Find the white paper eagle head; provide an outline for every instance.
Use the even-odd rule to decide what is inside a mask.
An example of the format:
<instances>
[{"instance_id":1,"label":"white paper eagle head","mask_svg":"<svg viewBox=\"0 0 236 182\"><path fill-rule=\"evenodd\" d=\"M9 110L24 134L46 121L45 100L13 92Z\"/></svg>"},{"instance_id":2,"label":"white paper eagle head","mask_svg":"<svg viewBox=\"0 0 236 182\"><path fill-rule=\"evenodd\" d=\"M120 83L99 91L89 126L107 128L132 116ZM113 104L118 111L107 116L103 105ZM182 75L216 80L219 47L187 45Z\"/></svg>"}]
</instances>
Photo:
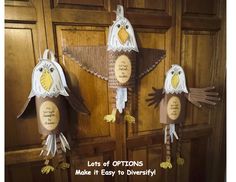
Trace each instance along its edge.
<instances>
[{"instance_id":1,"label":"white paper eagle head","mask_svg":"<svg viewBox=\"0 0 236 182\"><path fill-rule=\"evenodd\" d=\"M168 93L175 94L179 94L183 92L188 93L188 91L186 85L186 80L184 71L182 67L178 65L174 64L175 65L172 65L170 69L167 71L165 81L164 88L164 92L168 94Z\"/></svg>"},{"instance_id":2,"label":"white paper eagle head","mask_svg":"<svg viewBox=\"0 0 236 182\"><path fill-rule=\"evenodd\" d=\"M138 49L135 37L133 28L131 24L128 19L124 17L124 11L123 6L117 4L116 19L113 23L113 25L109 27L108 43L108 47L107 50L118 51L130 51L132 50L138 52Z\"/></svg>"},{"instance_id":3,"label":"white paper eagle head","mask_svg":"<svg viewBox=\"0 0 236 182\"><path fill-rule=\"evenodd\" d=\"M47 57L50 50L46 50L44 53L43 58L39 60L39 62L35 67L32 74L32 88L29 97L30 98L34 96L43 97L43 98L48 97L56 97L59 95L68 96L68 94L65 89L67 86L65 78L63 71L61 67L55 60L54 56L50 51L51 59L50 61Z\"/></svg>"}]
</instances>

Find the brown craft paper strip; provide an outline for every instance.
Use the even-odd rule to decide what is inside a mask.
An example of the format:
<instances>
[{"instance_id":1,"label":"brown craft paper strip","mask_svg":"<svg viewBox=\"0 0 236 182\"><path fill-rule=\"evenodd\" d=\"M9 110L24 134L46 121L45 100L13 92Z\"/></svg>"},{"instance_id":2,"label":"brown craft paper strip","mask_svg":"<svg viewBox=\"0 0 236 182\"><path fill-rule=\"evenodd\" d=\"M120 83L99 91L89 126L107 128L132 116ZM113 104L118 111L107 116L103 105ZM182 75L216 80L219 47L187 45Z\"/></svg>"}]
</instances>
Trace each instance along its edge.
<instances>
[{"instance_id":1,"label":"brown craft paper strip","mask_svg":"<svg viewBox=\"0 0 236 182\"><path fill-rule=\"evenodd\" d=\"M88 46L72 47L68 47L68 46L63 48L63 53L78 63L83 69L92 74L93 74L98 77L105 80L108 80L108 74L109 70L108 69L110 58L107 57L112 53L107 53L107 47L105 46ZM137 53L136 54L136 64L138 68L138 72L136 76L138 78L140 78L144 76L151 71L159 64L161 60L165 58L166 52L165 50L156 49L144 48L139 48L139 52Z\"/></svg>"},{"instance_id":2,"label":"brown craft paper strip","mask_svg":"<svg viewBox=\"0 0 236 182\"><path fill-rule=\"evenodd\" d=\"M152 87L152 88L154 92L148 94L148 99L147 97L146 101L148 104L148 106L150 106L154 105L155 108L158 107L159 103L160 103L164 96L163 89L157 89L154 87Z\"/></svg>"},{"instance_id":3,"label":"brown craft paper strip","mask_svg":"<svg viewBox=\"0 0 236 182\"><path fill-rule=\"evenodd\" d=\"M165 50L155 49L143 48L139 48L139 53L137 55L138 74L138 78L141 78L147 74L151 71L164 59L166 55L166 51Z\"/></svg>"},{"instance_id":4,"label":"brown craft paper strip","mask_svg":"<svg viewBox=\"0 0 236 182\"><path fill-rule=\"evenodd\" d=\"M79 64L83 69L92 74L93 74L98 77L105 80L108 80L108 72L107 53L106 46L83 46L79 47L64 47L63 52L63 54L67 55L69 57Z\"/></svg>"},{"instance_id":5,"label":"brown craft paper strip","mask_svg":"<svg viewBox=\"0 0 236 182\"><path fill-rule=\"evenodd\" d=\"M90 113L88 109L84 103L83 102L82 98L76 97L75 96L67 87L66 90L69 95L70 96L67 96L65 97L68 102L72 108L76 111L82 113L80 114L84 114L89 115Z\"/></svg>"},{"instance_id":6,"label":"brown craft paper strip","mask_svg":"<svg viewBox=\"0 0 236 182\"><path fill-rule=\"evenodd\" d=\"M17 119L25 119L35 117L36 113L35 102L35 97L31 97L33 98L28 98L20 112L17 117Z\"/></svg>"},{"instance_id":7,"label":"brown craft paper strip","mask_svg":"<svg viewBox=\"0 0 236 182\"><path fill-rule=\"evenodd\" d=\"M208 87L204 88L191 88L189 89L189 93L185 95L190 102L198 107L202 107L201 103L212 105L216 105L216 102L220 100L219 95L218 93L213 91L216 88L214 87Z\"/></svg>"}]
</instances>

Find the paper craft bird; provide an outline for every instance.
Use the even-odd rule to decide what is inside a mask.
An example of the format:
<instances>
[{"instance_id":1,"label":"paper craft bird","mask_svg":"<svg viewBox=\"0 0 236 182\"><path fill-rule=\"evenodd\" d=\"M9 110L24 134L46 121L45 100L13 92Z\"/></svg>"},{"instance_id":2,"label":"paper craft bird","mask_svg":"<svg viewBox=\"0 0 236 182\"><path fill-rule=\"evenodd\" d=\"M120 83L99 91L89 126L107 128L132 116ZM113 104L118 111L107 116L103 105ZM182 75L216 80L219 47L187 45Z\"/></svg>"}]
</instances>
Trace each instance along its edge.
<instances>
[{"instance_id":1,"label":"paper craft bird","mask_svg":"<svg viewBox=\"0 0 236 182\"><path fill-rule=\"evenodd\" d=\"M138 49L133 28L128 19L124 17L124 13L123 6L119 5L118 4L116 14L116 19L109 28L108 42L107 46L73 47L63 46L63 53L67 55L77 62L82 68L100 78L108 81L108 87L112 90L113 96L112 107L113 109L111 114L105 116L104 119L108 122L116 122L116 115L117 109L121 113L125 110L124 120L134 124L135 118L131 114L131 108L130 103L132 94L135 88L136 80L142 77L155 68L158 64L165 56L165 51L157 49L148 49L142 48Z\"/></svg>"},{"instance_id":2,"label":"paper craft bird","mask_svg":"<svg viewBox=\"0 0 236 182\"><path fill-rule=\"evenodd\" d=\"M171 148L169 144L173 142L174 136L178 141L177 152L176 157L177 155L177 165L184 165L184 160L181 156L181 145L182 131L182 127L185 117L185 112L186 100L198 107L202 107L201 103L209 104L212 105L216 105L216 101L219 101L218 93L212 91L216 87L198 88L191 88L187 89L185 75L184 71L181 66L175 64L167 71L164 85L164 89L159 89L153 88L153 92L149 94L149 98L147 100L149 106L154 105L155 109L159 104L160 108L160 122L165 125L164 132L164 142L166 145L166 161L161 163L160 166L165 169L172 168L171 157ZM179 131L177 136L175 128L175 124L179 125Z\"/></svg>"},{"instance_id":3,"label":"paper craft bird","mask_svg":"<svg viewBox=\"0 0 236 182\"><path fill-rule=\"evenodd\" d=\"M66 138L63 133L67 130L67 109L68 111L67 102L75 110L84 114L89 114L88 110L81 100L76 98L73 94L69 89L67 85L65 77L61 66L57 63L53 53L49 50L45 50L43 57L35 67L32 74L32 89L28 97L28 99L18 117L22 119L33 117L37 114L38 126L39 133L42 134L43 141L42 143L43 147L40 154L45 158L45 166L41 170L42 173L49 173L50 171L54 171L54 167L49 164L49 160L55 156L57 156L58 160L58 167L62 169L69 168L69 164L65 162L65 153L68 148L70 151L70 146ZM51 60L48 59L48 55L50 52Z\"/></svg>"}]
</instances>

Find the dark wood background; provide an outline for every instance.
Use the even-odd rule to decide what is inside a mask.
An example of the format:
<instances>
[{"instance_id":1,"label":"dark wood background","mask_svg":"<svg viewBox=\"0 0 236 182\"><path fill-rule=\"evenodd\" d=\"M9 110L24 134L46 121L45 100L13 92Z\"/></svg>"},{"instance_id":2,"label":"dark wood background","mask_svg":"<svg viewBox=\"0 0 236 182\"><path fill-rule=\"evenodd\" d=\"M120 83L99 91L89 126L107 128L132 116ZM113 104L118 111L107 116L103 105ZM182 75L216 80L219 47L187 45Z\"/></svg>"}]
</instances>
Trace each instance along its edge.
<instances>
[{"instance_id":1,"label":"dark wood background","mask_svg":"<svg viewBox=\"0 0 236 182\"><path fill-rule=\"evenodd\" d=\"M190 182L222 182L225 174L225 80L226 73L225 36L225 0L72 0L17 0L13 1L5 0L5 130L5 162L6 166L5 175L7 182L32 182L43 181L47 182L104 181L119 181L142 182L147 181ZM63 44L72 45L105 45L107 41L108 26L112 24L115 17L114 11L117 4L122 4L125 9L125 15L133 24L139 47L164 49L168 52L166 59L159 64L157 68L139 82L138 95L139 99L137 104L133 103L137 110L136 114L138 119L136 125L129 125L124 122L109 124L103 121L103 116L111 110L108 105L110 97L106 82L85 72L69 58L65 58L63 65L62 48ZM90 118L71 112L70 117L70 130L67 135L72 145L72 150L68 155L68 160L71 164L70 170L61 172L57 171L49 175L41 175L40 170L42 162L39 156L40 148L40 137L38 133L36 119L21 121L15 119L30 91L32 70L45 48L49 48L55 51L66 72L69 84L75 93L81 93L92 114ZM215 108L198 109L188 104L188 112L184 129L183 155L185 159L185 165L181 167L174 166L173 170L165 172L158 166L163 157L163 143L162 126L159 122L159 116L158 111L146 106L145 99L152 86L162 88L165 73L173 62L182 65L186 72L188 87L203 87L214 84L221 94L222 100ZM87 160L94 161L121 160L144 160L143 169L150 168L157 168L157 175L153 177L141 176L117 176L113 178L98 176L83 177L74 175L75 169L87 168Z\"/></svg>"}]
</instances>

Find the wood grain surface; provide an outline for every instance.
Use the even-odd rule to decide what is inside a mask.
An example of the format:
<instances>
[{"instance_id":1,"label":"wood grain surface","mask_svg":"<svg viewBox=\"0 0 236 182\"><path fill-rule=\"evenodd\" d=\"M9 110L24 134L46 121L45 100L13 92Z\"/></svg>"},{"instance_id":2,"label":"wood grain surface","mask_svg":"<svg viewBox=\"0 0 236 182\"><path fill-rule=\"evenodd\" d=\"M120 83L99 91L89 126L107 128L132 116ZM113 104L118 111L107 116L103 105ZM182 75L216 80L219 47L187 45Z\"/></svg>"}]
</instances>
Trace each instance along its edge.
<instances>
[{"instance_id":1,"label":"wood grain surface","mask_svg":"<svg viewBox=\"0 0 236 182\"><path fill-rule=\"evenodd\" d=\"M32 182L42 181L51 182L66 182L85 181L108 182L112 181L121 182L155 181L160 182L222 182L225 174L225 89L226 64L225 47L225 23L226 17L225 0L134 0L91 0L87 1L81 0L5 0L5 136L6 182L13 182L23 181ZM120 116L115 124L106 123L102 118L111 111L109 104L112 98L112 94L108 88L108 83L86 72L73 60L62 55L63 45L74 46L89 46L106 45L109 26L115 18L116 4L123 4L125 15L134 27L137 43L140 48L157 48L166 50L166 58L152 71L137 82L136 86L137 90L131 102L137 121L134 125L126 124ZM84 101L91 113L90 117L78 114L70 110L68 139L72 149L66 158L71 164L71 168L67 171L58 171L46 176L40 174L40 168L43 163L38 155L40 151L40 136L37 130L37 119L19 120L15 119L30 91L32 70L45 48L52 49L64 69L68 84L77 97L82 96ZM220 94L221 100L217 106L200 109L194 107L188 103L183 133L183 155L185 162L184 167L178 167L173 160L173 168L170 172L159 168L159 163L164 159L163 134L162 125L159 120L159 110L147 106L145 100L152 87L162 88L166 72L172 64L180 64L184 69L186 74L188 87L203 87L214 85ZM141 167L135 167L136 170L155 168L157 173L154 177L142 176L117 176L113 178L106 176L93 176L87 177L74 175L76 169L88 168L87 160L101 162L109 160L142 160L145 164ZM126 167L110 167L106 170L126 170ZM177 146L173 143L173 156Z\"/></svg>"}]
</instances>

